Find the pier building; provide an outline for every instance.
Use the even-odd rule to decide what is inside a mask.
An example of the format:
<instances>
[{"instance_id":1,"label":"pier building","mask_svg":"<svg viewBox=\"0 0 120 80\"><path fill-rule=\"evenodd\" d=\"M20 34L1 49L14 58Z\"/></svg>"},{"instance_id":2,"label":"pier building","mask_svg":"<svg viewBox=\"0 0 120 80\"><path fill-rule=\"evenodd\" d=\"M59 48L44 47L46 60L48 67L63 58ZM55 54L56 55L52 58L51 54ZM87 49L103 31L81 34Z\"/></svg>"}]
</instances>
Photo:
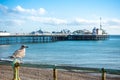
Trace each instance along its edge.
<instances>
[{"instance_id":1,"label":"pier building","mask_svg":"<svg viewBox=\"0 0 120 80\"><path fill-rule=\"evenodd\" d=\"M6 31L0 31L0 36L6 36L11 34Z\"/></svg>"}]
</instances>

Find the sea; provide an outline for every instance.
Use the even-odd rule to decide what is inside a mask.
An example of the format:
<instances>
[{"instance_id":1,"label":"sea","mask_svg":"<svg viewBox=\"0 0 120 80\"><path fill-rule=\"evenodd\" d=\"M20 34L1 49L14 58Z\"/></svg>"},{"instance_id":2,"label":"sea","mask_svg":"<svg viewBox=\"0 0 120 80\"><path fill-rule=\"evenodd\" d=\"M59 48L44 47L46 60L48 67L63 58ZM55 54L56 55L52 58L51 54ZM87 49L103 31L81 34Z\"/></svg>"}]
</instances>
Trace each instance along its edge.
<instances>
[{"instance_id":1,"label":"sea","mask_svg":"<svg viewBox=\"0 0 120 80\"><path fill-rule=\"evenodd\" d=\"M113 69L117 69L120 70L120 35L112 35L108 38L110 39L105 40L91 41L93 40L85 41L81 40L77 41L59 41L47 43L26 43L25 46L26 44L29 48L26 49L26 55L23 59L24 63L42 64L46 64L61 65L68 65L84 67L101 68ZM12 55L15 50L19 49L19 47L23 44L11 44L7 45L0 45L0 58L8 58L8 56Z\"/></svg>"}]
</instances>

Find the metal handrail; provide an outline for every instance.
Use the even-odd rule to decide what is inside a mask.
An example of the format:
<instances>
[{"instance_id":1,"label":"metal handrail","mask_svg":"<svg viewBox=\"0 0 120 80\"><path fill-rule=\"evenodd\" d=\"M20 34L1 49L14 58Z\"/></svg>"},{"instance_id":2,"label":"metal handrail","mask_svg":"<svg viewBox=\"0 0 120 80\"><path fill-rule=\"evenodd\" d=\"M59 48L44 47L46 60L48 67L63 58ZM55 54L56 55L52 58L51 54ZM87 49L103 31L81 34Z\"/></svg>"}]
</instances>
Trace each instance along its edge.
<instances>
[{"instance_id":1,"label":"metal handrail","mask_svg":"<svg viewBox=\"0 0 120 80\"><path fill-rule=\"evenodd\" d=\"M59 69L63 69L71 71L78 70L85 71L89 71L94 72L101 73L103 68L97 68L83 67L78 67L70 65L59 65L45 64L38 64L26 63L23 63L19 64L23 67L27 67L38 68L49 68L53 69L54 68ZM105 69L106 73L109 74L115 74L120 75L120 70L116 69ZM11 63L11 61L0 61L0 65L10 65Z\"/></svg>"}]
</instances>

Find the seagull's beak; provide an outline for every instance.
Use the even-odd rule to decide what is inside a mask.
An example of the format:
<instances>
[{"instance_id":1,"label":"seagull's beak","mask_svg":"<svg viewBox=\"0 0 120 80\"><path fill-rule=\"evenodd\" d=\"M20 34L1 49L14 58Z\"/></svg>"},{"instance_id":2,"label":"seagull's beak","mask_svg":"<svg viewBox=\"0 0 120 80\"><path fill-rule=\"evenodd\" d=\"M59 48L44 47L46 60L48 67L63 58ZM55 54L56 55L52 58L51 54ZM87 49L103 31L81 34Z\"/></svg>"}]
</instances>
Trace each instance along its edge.
<instances>
[{"instance_id":1,"label":"seagull's beak","mask_svg":"<svg viewBox=\"0 0 120 80\"><path fill-rule=\"evenodd\" d=\"M25 48L30 48L27 46L25 46Z\"/></svg>"}]
</instances>

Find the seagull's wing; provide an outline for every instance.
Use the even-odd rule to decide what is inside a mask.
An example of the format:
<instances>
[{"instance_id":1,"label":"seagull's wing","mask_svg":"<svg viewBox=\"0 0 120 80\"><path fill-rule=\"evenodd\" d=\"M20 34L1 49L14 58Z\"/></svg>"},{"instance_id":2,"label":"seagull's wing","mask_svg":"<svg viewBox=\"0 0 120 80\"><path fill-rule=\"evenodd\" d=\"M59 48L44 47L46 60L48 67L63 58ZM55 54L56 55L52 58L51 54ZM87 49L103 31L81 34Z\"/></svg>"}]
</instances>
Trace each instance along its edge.
<instances>
[{"instance_id":1,"label":"seagull's wing","mask_svg":"<svg viewBox=\"0 0 120 80\"><path fill-rule=\"evenodd\" d=\"M13 54L14 57L16 57L23 51L20 50L16 50Z\"/></svg>"}]
</instances>

